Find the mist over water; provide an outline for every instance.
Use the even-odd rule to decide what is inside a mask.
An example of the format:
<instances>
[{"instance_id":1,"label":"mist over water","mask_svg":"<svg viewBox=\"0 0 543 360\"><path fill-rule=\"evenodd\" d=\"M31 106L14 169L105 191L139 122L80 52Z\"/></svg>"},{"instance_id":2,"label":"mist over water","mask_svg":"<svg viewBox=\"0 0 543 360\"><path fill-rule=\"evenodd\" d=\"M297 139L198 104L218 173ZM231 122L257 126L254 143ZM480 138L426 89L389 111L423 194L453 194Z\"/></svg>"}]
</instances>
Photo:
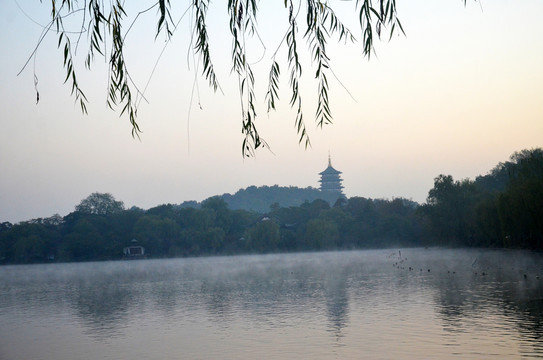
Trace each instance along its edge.
<instances>
[{"instance_id":1,"label":"mist over water","mask_svg":"<svg viewBox=\"0 0 543 360\"><path fill-rule=\"evenodd\" d=\"M520 251L419 249L384 250L244 256L162 260L13 266L0 267L0 359L202 359L369 358L373 359L468 358L543 358L543 254Z\"/></svg>"}]
</instances>

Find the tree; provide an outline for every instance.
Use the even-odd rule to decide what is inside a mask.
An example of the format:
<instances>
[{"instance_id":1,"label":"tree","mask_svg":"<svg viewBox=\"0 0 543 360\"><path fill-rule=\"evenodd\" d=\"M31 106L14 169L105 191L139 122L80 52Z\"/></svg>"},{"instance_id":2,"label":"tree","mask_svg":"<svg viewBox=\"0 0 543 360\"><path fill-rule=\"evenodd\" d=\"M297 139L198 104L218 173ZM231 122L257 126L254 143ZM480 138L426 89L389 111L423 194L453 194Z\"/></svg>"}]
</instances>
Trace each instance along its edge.
<instances>
[{"instance_id":1,"label":"tree","mask_svg":"<svg viewBox=\"0 0 543 360\"><path fill-rule=\"evenodd\" d=\"M509 245L541 249L543 245L543 148L524 150L511 155L511 160L515 165L511 167L509 181L504 192L498 196L498 210L502 226L502 230L505 236L506 245Z\"/></svg>"},{"instance_id":2,"label":"tree","mask_svg":"<svg viewBox=\"0 0 543 360\"><path fill-rule=\"evenodd\" d=\"M472 245L468 243L473 242L476 231L476 206L481 200L481 193L479 189L472 180L466 179L459 181L455 181L451 175L440 175L434 179L434 187L428 192L427 204L422 207L420 213L429 218L433 228L433 232L443 241L448 245Z\"/></svg>"},{"instance_id":3,"label":"tree","mask_svg":"<svg viewBox=\"0 0 543 360\"><path fill-rule=\"evenodd\" d=\"M61 247L59 250L59 258L63 261L89 261L108 258L109 254L105 254L104 250L106 242L102 234L100 227L93 223L90 219L83 218L77 221L69 233L64 236L63 242Z\"/></svg>"},{"instance_id":4,"label":"tree","mask_svg":"<svg viewBox=\"0 0 543 360\"><path fill-rule=\"evenodd\" d=\"M280 230L278 225L275 221L268 219L263 219L246 231L246 238L250 246L250 250L254 251L267 252L276 250L280 242Z\"/></svg>"},{"instance_id":5,"label":"tree","mask_svg":"<svg viewBox=\"0 0 543 360\"><path fill-rule=\"evenodd\" d=\"M86 198L81 201L80 204L75 207L75 210L82 213L100 215L108 215L119 212L124 210L124 205L122 201L116 201L112 195L108 193L101 193L95 192L90 195Z\"/></svg>"},{"instance_id":6,"label":"tree","mask_svg":"<svg viewBox=\"0 0 543 360\"><path fill-rule=\"evenodd\" d=\"M85 57L85 67L91 69L96 57L103 56L109 64L109 82L107 103L112 109L117 106L122 107L121 114L127 114L131 123L133 136L139 136L140 130L137 120L138 100L144 97L144 92L132 81L125 56L126 41L134 24L142 14L155 10L158 15L155 39L160 35L165 36L167 44L178 28L178 24L188 12L194 20L190 34L192 50L199 58L203 76L215 91L221 88L214 66L207 29L208 25L207 14L211 2L207 0L193 0L177 22L172 17L172 7L169 0L159 0L130 19L121 1L106 2L95 0L81 2L74 0L51 0L51 18L23 69L35 55L44 37L54 31L58 36L58 47L63 53L66 82L71 83L72 93L84 113L86 113L88 100L79 82L76 55L77 50L87 38L89 48ZM289 72L290 106L296 111L295 122L300 144L310 145L303 117L300 83L302 72L300 57L300 38L305 40L314 67L318 100L315 113L315 120L320 127L333 121L328 95L328 79L331 72L327 46L332 37L337 37L338 42L356 42L355 36L339 18L333 8L326 0L306 0L304 10L301 2L296 3L292 0L286 0L280 4L285 9L284 32L271 59L267 90L265 96L268 112L275 110L279 92L280 61L277 56L281 48L286 48L287 57L285 61ZM231 70L238 79L242 114L243 156L251 156L256 148L268 146L256 129L255 90L255 78L251 64L247 61L248 53L247 38L260 37L257 22L259 13L257 0L228 1L227 6L229 21L229 30L232 39ZM364 56L370 58L375 38L380 38L387 27L390 37L397 32L404 32L398 18L395 0L353 0L354 14L359 22ZM80 32L71 32L66 24L80 24ZM305 23L299 20L305 17Z\"/></svg>"},{"instance_id":7,"label":"tree","mask_svg":"<svg viewBox=\"0 0 543 360\"><path fill-rule=\"evenodd\" d=\"M337 224L331 220L320 218L315 219L308 220L305 238L306 244L313 250L327 250L336 248L339 237L339 230Z\"/></svg>"},{"instance_id":8,"label":"tree","mask_svg":"<svg viewBox=\"0 0 543 360\"><path fill-rule=\"evenodd\" d=\"M43 261L46 257L45 253L46 249L46 245L44 240L39 236L35 234L26 237L22 237L17 240L14 245L14 258L16 262L21 262L26 263L30 262L34 260L39 260Z\"/></svg>"},{"instance_id":9,"label":"tree","mask_svg":"<svg viewBox=\"0 0 543 360\"><path fill-rule=\"evenodd\" d=\"M227 203L221 198L217 196L214 196L207 199L202 202L201 206L203 210L212 210L216 216L214 218L215 222L215 226L223 229L226 234L229 231L233 221L232 217L232 213L229 211Z\"/></svg>"},{"instance_id":10,"label":"tree","mask_svg":"<svg viewBox=\"0 0 543 360\"><path fill-rule=\"evenodd\" d=\"M0 223L0 232L5 231L7 231L13 227L13 224L9 222L4 222Z\"/></svg>"}]
</instances>

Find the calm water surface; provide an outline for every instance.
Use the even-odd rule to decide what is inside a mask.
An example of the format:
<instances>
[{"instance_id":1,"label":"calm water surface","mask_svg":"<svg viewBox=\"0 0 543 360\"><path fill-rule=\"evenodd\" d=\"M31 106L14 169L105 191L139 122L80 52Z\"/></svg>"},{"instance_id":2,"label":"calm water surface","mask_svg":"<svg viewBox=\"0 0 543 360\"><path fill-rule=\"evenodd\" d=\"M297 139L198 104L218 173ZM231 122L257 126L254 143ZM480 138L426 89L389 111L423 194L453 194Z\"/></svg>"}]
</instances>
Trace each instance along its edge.
<instances>
[{"instance_id":1,"label":"calm water surface","mask_svg":"<svg viewBox=\"0 0 543 360\"><path fill-rule=\"evenodd\" d=\"M514 251L409 249L386 250L138 261L0 267L0 359L45 359L49 360L106 359L497 359L543 358L543 258L542 254Z\"/></svg>"}]
</instances>

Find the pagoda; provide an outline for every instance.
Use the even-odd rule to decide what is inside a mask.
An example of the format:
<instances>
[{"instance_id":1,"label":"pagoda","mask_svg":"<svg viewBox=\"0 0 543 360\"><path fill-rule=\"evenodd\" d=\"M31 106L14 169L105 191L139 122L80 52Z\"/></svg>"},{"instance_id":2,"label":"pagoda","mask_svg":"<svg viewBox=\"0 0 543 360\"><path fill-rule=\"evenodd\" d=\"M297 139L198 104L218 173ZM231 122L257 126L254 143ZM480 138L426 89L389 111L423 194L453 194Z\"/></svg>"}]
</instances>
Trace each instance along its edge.
<instances>
[{"instance_id":1,"label":"pagoda","mask_svg":"<svg viewBox=\"0 0 543 360\"><path fill-rule=\"evenodd\" d=\"M329 154L328 161L328 166L325 170L320 173L321 179L319 180L320 184L320 191L328 193L337 193L343 195L342 191L343 187L342 184L342 180L340 176L341 172L337 170L332 167L331 158Z\"/></svg>"}]
</instances>

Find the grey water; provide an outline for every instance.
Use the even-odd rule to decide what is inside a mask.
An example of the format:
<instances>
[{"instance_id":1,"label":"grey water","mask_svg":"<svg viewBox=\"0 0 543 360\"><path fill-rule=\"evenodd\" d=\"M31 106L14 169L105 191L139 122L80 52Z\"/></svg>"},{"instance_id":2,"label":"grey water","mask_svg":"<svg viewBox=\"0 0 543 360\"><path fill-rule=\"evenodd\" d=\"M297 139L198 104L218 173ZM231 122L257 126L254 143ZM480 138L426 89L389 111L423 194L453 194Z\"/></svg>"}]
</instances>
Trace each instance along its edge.
<instances>
[{"instance_id":1,"label":"grey water","mask_svg":"<svg viewBox=\"0 0 543 360\"><path fill-rule=\"evenodd\" d=\"M484 359L543 358L543 254L522 251L427 249L390 249L384 250L243 256L109 262L8 266L0 266L0 359L163 359Z\"/></svg>"}]
</instances>

